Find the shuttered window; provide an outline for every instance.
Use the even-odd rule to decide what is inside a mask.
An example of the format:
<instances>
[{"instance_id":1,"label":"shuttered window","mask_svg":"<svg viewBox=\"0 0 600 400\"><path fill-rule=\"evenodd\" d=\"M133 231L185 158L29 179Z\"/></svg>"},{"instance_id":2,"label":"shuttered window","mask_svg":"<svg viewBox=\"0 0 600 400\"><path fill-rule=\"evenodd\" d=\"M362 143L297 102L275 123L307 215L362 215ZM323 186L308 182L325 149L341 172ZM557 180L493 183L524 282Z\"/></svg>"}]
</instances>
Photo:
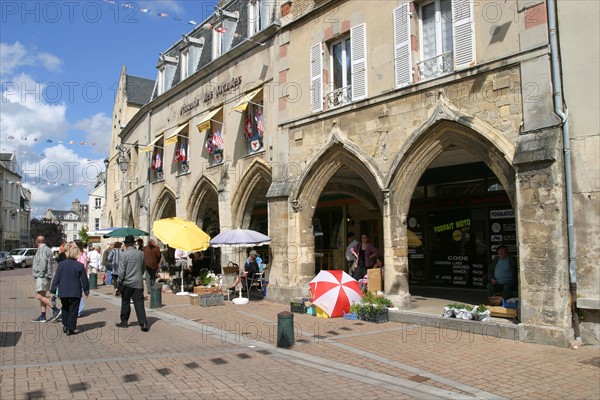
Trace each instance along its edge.
<instances>
[{"instance_id":1,"label":"shuttered window","mask_svg":"<svg viewBox=\"0 0 600 400\"><path fill-rule=\"evenodd\" d=\"M361 24L351 28L350 32L351 50L352 100L356 101L367 97L367 58L366 35L366 24Z\"/></svg>"},{"instance_id":2,"label":"shuttered window","mask_svg":"<svg viewBox=\"0 0 600 400\"><path fill-rule=\"evenodd\" d=\"M310 74L311 108L312 112L318 112L323 110L323 84L322 79L323 75L322 46L320 42L311 47L310 56Z\"/></svg>"},{"instance_id":3,"label":"shuttered window","mask_svg":"<svg viewBox=\"0 0 600 400\"><path fill-rule=\"evenodd\" d=\"M397 88L412 84L412 66L410 40L410 3L405 3L395 9L393 15L394 37L394 49L395 71L395 83Z\"/></svg>"},{"instance_id":4,"label":"shuttered window","mask_svg":"<svg viewBox=\"0 0 600 400\"><path fill-rule=\"evenodd\" d=\"M454 0L452 12L453 12L454 61L455 69L467 68L473 65L475 58L475 43L474 32L473 9L473 0Z\"/></svg>"}]
</instances>

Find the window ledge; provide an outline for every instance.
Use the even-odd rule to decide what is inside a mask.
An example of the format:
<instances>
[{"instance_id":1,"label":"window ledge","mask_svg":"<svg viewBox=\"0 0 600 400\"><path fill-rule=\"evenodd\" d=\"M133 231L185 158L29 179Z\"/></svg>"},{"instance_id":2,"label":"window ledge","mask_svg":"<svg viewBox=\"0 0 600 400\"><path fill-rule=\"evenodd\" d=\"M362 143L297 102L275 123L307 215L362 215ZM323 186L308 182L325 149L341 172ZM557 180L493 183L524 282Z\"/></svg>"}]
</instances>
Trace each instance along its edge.
<instances>
[{"instance_id":1,"label":"window ledge","mask_svg":"<svg viewBox=\"0 0 600 400\"><path fill-rule=\"evenodd\" d=\"M245 159L254 157L266 153L266 151L263 146L263 149L260 150L252 153L247 154L243 156L242 155L242 159Z\"/></svg>"}]
</instances>

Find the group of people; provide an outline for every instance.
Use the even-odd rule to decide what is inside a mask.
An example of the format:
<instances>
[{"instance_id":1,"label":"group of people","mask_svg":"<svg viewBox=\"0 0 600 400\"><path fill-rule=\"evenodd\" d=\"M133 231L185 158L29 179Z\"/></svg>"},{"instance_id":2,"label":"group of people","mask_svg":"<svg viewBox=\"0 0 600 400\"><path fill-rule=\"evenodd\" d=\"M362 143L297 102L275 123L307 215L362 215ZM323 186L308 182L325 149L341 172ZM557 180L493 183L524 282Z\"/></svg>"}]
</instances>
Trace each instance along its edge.
<instances>
[{"instance_id":1,"label":"group of people","mask_svg":"<svg viewBox=\"0 0 600 400\"><path fill-rule=\"evenodd\" d=\"M159 248L151 238L145 247L141 239L135 240L133 236L126 236L124 242L114 242L102 253L98 246L90 248L88 252L84 251L82 242L77 240L69 243L62 243L56 258L58 265L53 275L53 253L46 244L44 236L37 236L36 243L38 250L34 258L32 271L36 287L36 297L40 304L41 314L31 322L55 322L62 315L63 332L69 335L76 333L77 319L82 315L85 301L89 294L89 274L105 271L106 284L115 286L115 295L121 295L120 322L115 326L127 329L131 310L130 304L133 303L141 330L146 333L149 329L144 306L144 278L145 274L148 293L154 284L161 261L162 255ZM58 308L55 301L56 297L60 298L62 308ZM48 317L46 313L48 309L52 309L52 316ZM51 300L46 295L47 290L53 295Z\"/></svg>"}]
</instances>

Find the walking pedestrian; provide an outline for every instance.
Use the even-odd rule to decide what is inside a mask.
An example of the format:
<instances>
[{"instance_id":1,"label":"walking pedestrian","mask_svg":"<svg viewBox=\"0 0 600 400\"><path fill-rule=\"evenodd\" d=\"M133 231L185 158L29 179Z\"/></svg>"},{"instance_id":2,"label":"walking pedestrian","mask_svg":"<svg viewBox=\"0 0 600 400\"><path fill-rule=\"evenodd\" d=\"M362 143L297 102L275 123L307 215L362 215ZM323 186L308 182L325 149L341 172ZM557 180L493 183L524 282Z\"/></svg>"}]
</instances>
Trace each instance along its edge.
<instances>
[{"instance_id":1,"label":"walking pedestrian","mask_svg":"<svg viewBox=\"0 0 600 400\"><path fill-rule=\"evenodd\" d=\"M112 283L112 264L109 260L109 257L111 253L114 249L114 243L111 243L107 249L102 253L102 265L105 272L104 279L104 284L109 287Z\"/></svg>"},{"instance_id":2,"label":"walking pedestrian","mask_svg":"<svg viewBox=\"0 0 600 400\"><path fill-rule=\"evenodd\" d=\"M52 317L48 320L52 322L57 320L60 315L60 310L55 306L53 306L51 300L46 297L46 293L50 288L52 276L53 254L52 250L46 245L44 236L39 235L36 239L36 244L38 248L33 261L32 270L33 278L35 279L36 293L36 299L40 302L41 313L38 317L32 320L32 322L43 323L47 322L46 319L46 312L47 308L51 308L53 312Z\"/></svg>"},{"instance_id":3,"label":"walking pedestrian","mask_svg":"<svg viewBox=\"0 0 600 400\"><path fill-rule=\"evenodd\" d=\"M76 260L83 264L86 272L86 277L90 278L89 277L88 258L86 253L84 249L83 242L78 239L74 241L80 252L79 256ZM84 296L83 298L82 296L79 304L78 317L82 317L85 306Z\"/></svg>"},{"instance_id":4,"label":"walking pedestrian","mask_svg":"<svg viewBox=\"0 0 600 400\"><path fill-rule=\"evenodd\" d=\"M127 235L124 242L126 249L120 256L119 265L118 283L121 293L122 300L121 303L120 322L115 325L118 327L127 328L131 310L130 302L132 299L140 327L143 332L149 331L144 306L144 287L143 283L144 263L144 256L143 252L135 248L135 241L133 236Z\"/></svg>"},{"instance_id":5,"label":"walking pedestrian","mask_svg":"<svg viewBox=\"0 0 600 400\"><path fill-rule=\"evenodd\" d=\"M158 246L156 246L154 239L150 239L147 246L146 245L143 249L145 264L147 292L150 296L152 285L153 287L156 281L156 277L161 261L162 255Z\"/></svg>"},{"instance_id":6,"label":"walking pedestrian","mask_svg":"<svg viewBox=\"0 0 600 400\"><path fill-rule=\"evenodd\" d=\"M68 247L66 253L67 259L59 263L58 267L51 286L51 293L56 294L57 290L61 301L63 331L68 337L76 332L79 304L82 298L82 292L87 299L89 292L89 284L86 272L83 263L76 261L80 254L80 250L75 243L71 243Z\"/></svg>"},{"instance_id":7,"label":"walking pedestrian","mask_svg":"<svg viewBox=\"0 0 600 400\"><path fill-rule=\"evenodd\" d=\"M115 242L113 246L113 250L109 256L109 262L111 265L111 279L114 289L114 295L117 296L120 294L118 284L118 280L119 266L120 256L122 253L122 242Z\"/></svg>"}]
</instances>

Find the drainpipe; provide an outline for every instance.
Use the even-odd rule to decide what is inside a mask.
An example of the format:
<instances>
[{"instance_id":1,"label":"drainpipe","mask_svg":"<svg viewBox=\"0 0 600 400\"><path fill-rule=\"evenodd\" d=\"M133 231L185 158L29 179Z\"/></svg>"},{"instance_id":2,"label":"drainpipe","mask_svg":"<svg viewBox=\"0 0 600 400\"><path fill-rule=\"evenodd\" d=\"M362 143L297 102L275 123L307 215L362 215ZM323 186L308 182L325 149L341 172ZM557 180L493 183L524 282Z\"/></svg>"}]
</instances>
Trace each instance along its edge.
<instances>
[{"instance_id":1,"label":"drainpipe","mask_svg":"<svg viewBox=\"0 0 600 400\"><path fill-rule=\"evenodd\" d=\"M579 319L577 311L577 285L576 262L576 251L574 243L574 221L572 181L569 126L568 113L563 100L562 91L562 83L560 69L559 49L557 33L556 0L548 0L547 7L549 30L551 65L551 74L553 90L554 106L554 112L562 119L563 131L564 171L565 175L566 193L568 240L569 268L569 284L571 299L572 322L575 338L580 341L580 336Z\"/></svg>"},{"instance_id":2,"label":"drainpipe","mask_svg":"<svg viewBox=\"0 0 600 400\"><path fill-rule=\"evenodd\" d=\"M151 234L151 196L150 189L151 191L150 178L150 174L148 170L150 165L152 156L152 152L149 152L147 156L147 161L146 184L146 188L145 193L146 191L148 197L144 201L146 202L147 220L147 232ZM152 109L149 109L147 113L148 122L147 135L147 139L146 143L151 143L151 119Z\"/></svg>"}]
</instances>

